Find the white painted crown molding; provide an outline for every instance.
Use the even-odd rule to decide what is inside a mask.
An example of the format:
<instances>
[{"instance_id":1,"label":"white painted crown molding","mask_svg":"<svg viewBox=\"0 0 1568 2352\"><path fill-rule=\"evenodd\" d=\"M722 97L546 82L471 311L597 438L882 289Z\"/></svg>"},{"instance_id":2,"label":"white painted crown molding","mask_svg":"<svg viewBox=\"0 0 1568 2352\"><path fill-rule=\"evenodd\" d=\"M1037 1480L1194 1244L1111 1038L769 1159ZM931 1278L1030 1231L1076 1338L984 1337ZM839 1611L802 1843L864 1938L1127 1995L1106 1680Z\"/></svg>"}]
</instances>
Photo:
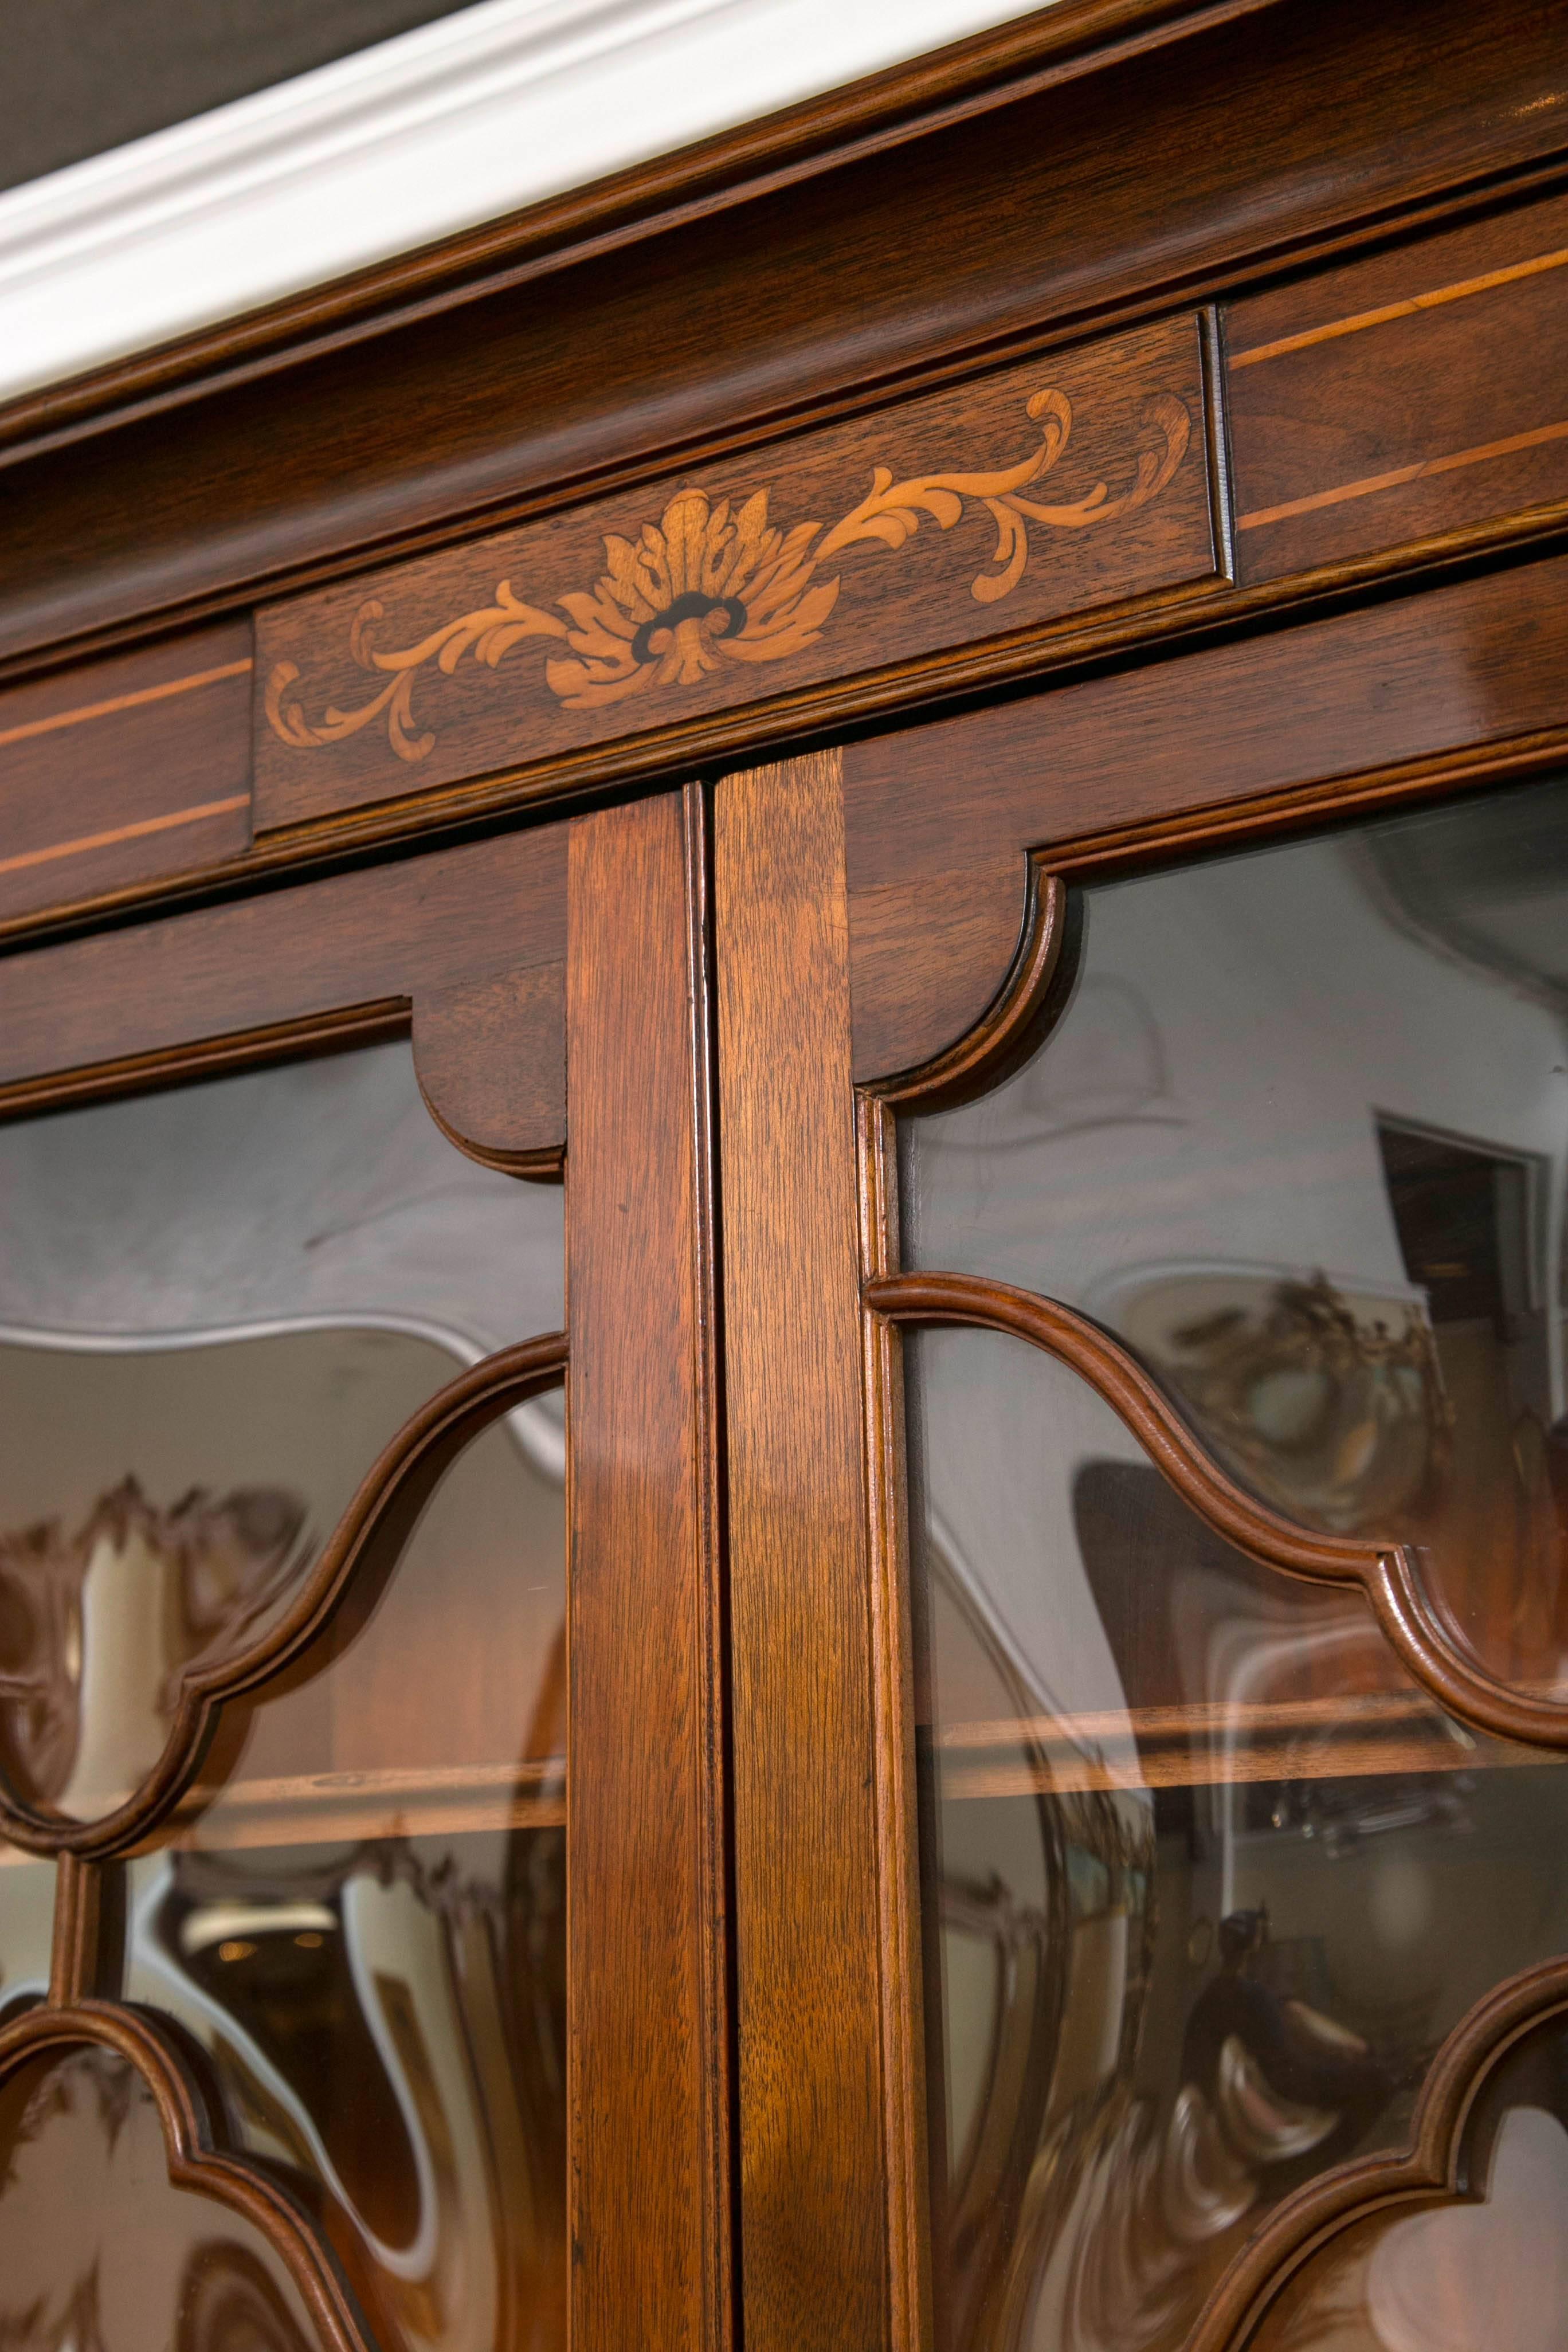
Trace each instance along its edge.
<instances>
[{"instance_id":1,"label":"white painted crown molding","mask_svg":"<svg viewBox=\"0 0 1568 2352\"><path fill-rule=\"evenodd\" d=\"M598 179L1034 10L1041 0L483 0L480 5L0 195L0 399L59 380Z\"/></svg>"}]
</instances>

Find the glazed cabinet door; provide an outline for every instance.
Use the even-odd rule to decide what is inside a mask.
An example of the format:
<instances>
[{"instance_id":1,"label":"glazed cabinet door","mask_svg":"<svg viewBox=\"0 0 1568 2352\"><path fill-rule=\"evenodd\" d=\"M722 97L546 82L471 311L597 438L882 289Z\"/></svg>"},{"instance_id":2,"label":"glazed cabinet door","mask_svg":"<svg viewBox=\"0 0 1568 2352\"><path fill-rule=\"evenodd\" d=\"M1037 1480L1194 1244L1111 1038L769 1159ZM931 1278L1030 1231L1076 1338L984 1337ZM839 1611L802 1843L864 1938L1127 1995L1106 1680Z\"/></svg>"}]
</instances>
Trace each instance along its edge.
<instances>
[{"instance_id":1,"label":"glazed cabinet door","mask_svg":"<svg viewBox=\"0 0 1568 2352\"><path fill-rule=\"evenodd\" d=\"M21 2347L204 2352L527 2352L626 2344L715 2345L724 2336L726 2149L702 803L678 793L13 956L3 968L0 1303L0 2341Z\"/></svg>"},{"instance_id":2,"label":"glazed cabinet door","mask_svg":"<svg viewBox=\"0 0 1568 2352\"><path fill-rule=\"evenodd\" d=\"M740 2140L748 2352L878 2344L962 2352L1400 2352L1562 2342L1568 2179L1568 1433L1563 1255L1568 1176L1568 818L1560 565L1549 562L724 780L715 814L733 1627Z\"/></svg>"}]
</instances>

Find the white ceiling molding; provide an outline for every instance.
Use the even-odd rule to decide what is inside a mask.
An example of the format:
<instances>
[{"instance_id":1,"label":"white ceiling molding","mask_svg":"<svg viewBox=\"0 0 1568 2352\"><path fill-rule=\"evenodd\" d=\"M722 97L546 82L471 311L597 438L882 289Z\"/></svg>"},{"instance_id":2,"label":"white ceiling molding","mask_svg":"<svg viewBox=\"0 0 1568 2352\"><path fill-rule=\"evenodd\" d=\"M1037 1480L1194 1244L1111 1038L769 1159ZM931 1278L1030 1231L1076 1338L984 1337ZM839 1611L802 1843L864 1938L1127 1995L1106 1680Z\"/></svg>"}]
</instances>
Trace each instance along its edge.
<instances>
[{"instance_id":1,"label":"white ceiling molding","mask_svg":"<svg viewBox=\"0 0 1568 2352\"><path fill-rule=\"evenodd\" d=\"M483 4L0 195L0 398L20 394L578 186L1026 13L1040 0L481 0Z\"/></svg>"}]
</instances>

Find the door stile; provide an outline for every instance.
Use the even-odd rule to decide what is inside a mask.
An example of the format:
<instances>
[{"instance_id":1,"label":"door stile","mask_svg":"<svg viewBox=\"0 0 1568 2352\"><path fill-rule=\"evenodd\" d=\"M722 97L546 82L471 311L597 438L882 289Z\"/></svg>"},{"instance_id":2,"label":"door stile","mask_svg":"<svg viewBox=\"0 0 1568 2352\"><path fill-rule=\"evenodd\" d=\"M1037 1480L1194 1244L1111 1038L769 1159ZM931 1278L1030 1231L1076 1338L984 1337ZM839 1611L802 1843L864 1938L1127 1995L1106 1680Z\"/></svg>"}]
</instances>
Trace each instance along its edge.
<instances>
[{"instance_id":1,"label":"door stile","mask_svg":"<svg viewBox=\"0 0 1568 2352\"><path fill-rule=\"evenodd\" d=\"M718 1535L717 1371L703 817L700 787L574 819L568 857L567 1069L572 1121L567 1211L571 1456L569 1607L568 1975L570 2339L574 2352L726 2352L732 2339L721 1626Z\"/></svg>"},{"instance_id":2,"label":"door stile","mask_svg":"<svg viewBox=\"0 0 1568 2352\"><path fill-rule=\"evenodd\" d=\"M860 1302L860 1242L841 761L828 752L723 779L714 800L714 887L724 1214L725 1384L734 1742L734 1832L743 2312L746 2352L903 2352L925 2340L920 2035L902 1805L908 1738L893 1518L879 1504L874 1535L868 1496L889 1492L880 1466L894 1395L889 1365L867 1349Z\"/></svg>"}]
</instances>

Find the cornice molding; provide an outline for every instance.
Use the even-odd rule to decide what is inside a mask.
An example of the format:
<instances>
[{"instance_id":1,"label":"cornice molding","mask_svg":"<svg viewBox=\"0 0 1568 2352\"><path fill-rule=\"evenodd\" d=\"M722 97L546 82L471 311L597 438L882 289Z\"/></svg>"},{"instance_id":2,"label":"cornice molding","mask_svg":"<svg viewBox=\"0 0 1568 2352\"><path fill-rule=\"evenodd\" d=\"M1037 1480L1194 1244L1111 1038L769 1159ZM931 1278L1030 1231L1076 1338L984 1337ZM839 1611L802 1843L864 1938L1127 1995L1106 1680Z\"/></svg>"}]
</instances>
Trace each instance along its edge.
<instances>
[{"instance_id":1,"label":"cornice molding","mask_svg":"<svg viewBox=\"0 0 1568 2352\"><path fill-rule=\"evenodd\" d=\"M480 0L482 4L0 196L0 400L79 373L628 168L1037 8L1040 0L900 0L898 8L846 8L839 0Z\"/></svg>"}]
</instances>

